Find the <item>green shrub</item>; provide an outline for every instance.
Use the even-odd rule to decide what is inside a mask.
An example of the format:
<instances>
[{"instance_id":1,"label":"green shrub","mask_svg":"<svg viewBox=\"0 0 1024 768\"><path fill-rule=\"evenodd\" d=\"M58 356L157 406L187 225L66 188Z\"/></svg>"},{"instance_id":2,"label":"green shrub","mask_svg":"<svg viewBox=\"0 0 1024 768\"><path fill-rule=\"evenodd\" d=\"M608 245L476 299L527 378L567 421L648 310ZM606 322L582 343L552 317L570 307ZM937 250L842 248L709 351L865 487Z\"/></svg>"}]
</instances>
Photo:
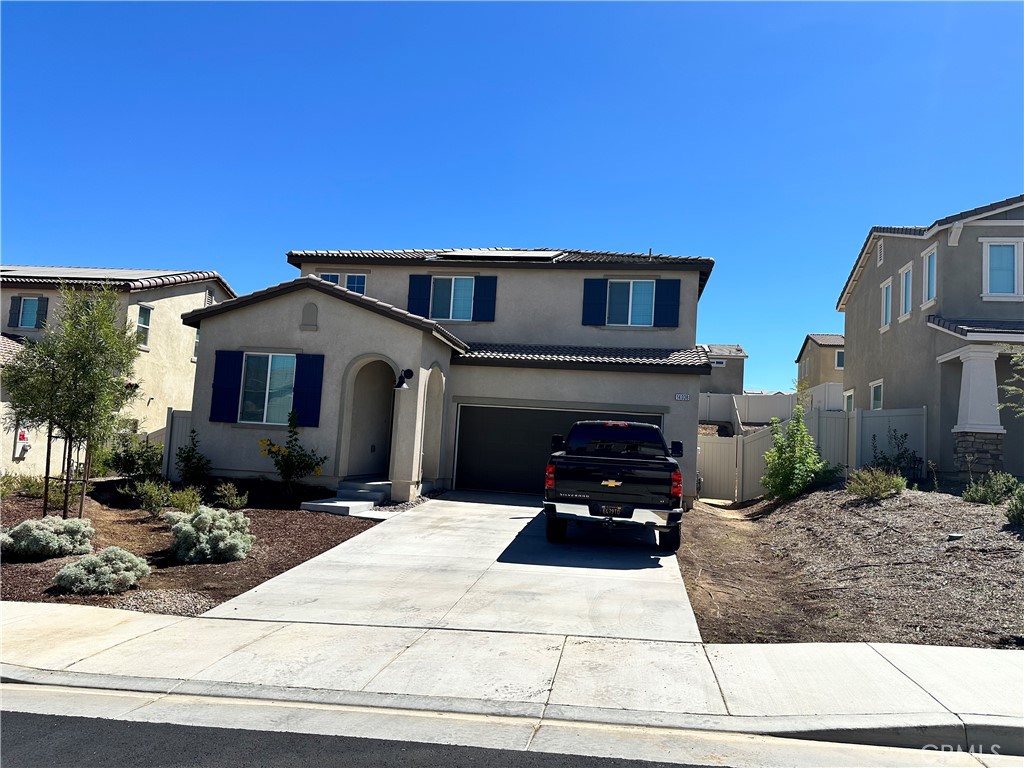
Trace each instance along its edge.
<instances>
[{"instance_id":1,"label":"green shrub","mask_svg":"<svg viewBox=\"0 0 1024 768\"><path fill-rule=\"evenodd\" d=\"M804 408L797 404L784 434L778 419L772 419L770 426L773 444L765 454L766 470L761 480L767 498L784 500L798 496L810 487L827 469L828 465L820 456L803 421Z\"/></svg>"},{"instance_id":2,"label":"green shrub","mask_svg":"<svg viewBox=\"0 0 1024 768\"><path fill-rule=\"evenodd\" d=\"M1010 498L1015 492L1019 484L1014 476L1005 472L990 472L978 480L972 480L963 492L962 499L974 503L983 503L993 505L997 505Z\"/></svg>"},{"instance_id":3,"label":"green shrub","mask_svg":"<svg viewBox=\"0 0 1024 768\"><path fill-rule=\"evenodd\" d=\"M188 487L169 494L169 505L180 512L190 515L197 511L202 502L202 494L200 489L196 487Z\"/></svg>"},{"instance_id":4,"label":"green shrub","mask_svg":"<svg viewBox=\"0 0 1024 768\"><path fill-rule=\"evenodd\" d=\"M95 445L92 450L90 470L91 476L95 478L102 478L112 476L115 472L112 463L113 450L107 445Z\"/></svg>"},{"instance_id":5,"label":"green shrub","mask_svg":"<svg viewBox=\"0 0 1024 768\"><path fill-rule=\"evenodd\" d=\"M90 539L95 535L95 531L88 519L63 519L57 516L49 516L39 519L26 520L11 528L3 530L0 544L3 554L25 559L44 559L89 553L92 549Z\"/></svg>"},{"instance_id":6,"label":"green shrub","mask_svg":"<svg viewBox=\"0 0 1024 768\"><path fill-rule=\"evenodd\" d=\"M120 593L136 586L139 580L149 575L151 571L145 560L119 547L108 547L95 554L87 555L76 562L63 567L55 576L54 583L58 588L78 594L107 594Z\"/></svg>"},{"instance_id":7,"label":"green shrub","mask_svg":"<svg viewBox=\"0 0 1024 768\"><path fill-rule=\"evenodd\" d=\"M1007 518L1010 524L1016 526L1024 526L1024 484L1019 484L1010 498L1006 511Z\"/></svg>"},{"instance_id":8,"label":"green shrub","mask_svg":"<svg viewBox=\"0 0 1024 768\"><path fill-rule=\"evenodd\" d=\"M319 476L327 457L319 455L315 449L307 449L299 442L295 412L291 411L288 416L288 436L284 445L279 445L268 439L258 440L262 455L270 456L283 482L290 490L293 482L310 475Z\"/></svg>"},{"instance_id":9,"label":"green shrub","mask_svg":"<svg viewBox=\"0 0 1024 768\"><path fill-rule=\"evenodd\" d=\"M892 495L898 495L906 489L906 480L902 475L875 467L866 467L852 472L847 480L846 491L858 497L874 501L878 501Z\"/></svg>"},{"instance_id":10,"label":"green shrub","mask_svg":"<svg viewBox=\"0 0 1024 768\"><path fill-rule=\"evenodd\" d=\"M199 451L197 434L194 428L190 432L189 444L178 448L176 452L175 465L182 483L189 485L196 485L204 483L207 479L211 463L209 459Z\"/></svg>"},{"instance_id":11,"label":"green shrub","mask_svg":"<svg viewBox=\"0 0 1024 768\"><path fill-rule=\"evenodd\" d=\"M154 515L158 515L163 507L170 504L172 491L171 486L167 481L144 480L132 483L127 490L128 494L133 498L140 508Z\"/></svg>"},{"instance_id":12,"label":"green shrub","mask_svg":"<svg viewBox=\"0 0 1024 768\"><path fill-rule=\"evenodd\" d=\"M30 498L43 498L45 477L39 475L24 475L19 478L20 482L18 488L21 494ZM56 483L51 480L51 489Z\"/></svg>"},{"instance_id":13,"label":"green shrub","mask_svg":"<svg viewBox=\"0 0 1024 768\"><path fill-rule=\"evenodd\" d=\"M888 452L879 450L876 435L872 435L872 466L881 469L890 474L898 473L907 479L913 479L919 472L917 466L920 460L915 451L907 448L909 433L900 433L891 426L887 431Z\"/></svg>"},{"instance_id":14,"label":"green shrub","mask_svg":"<svg viewBox=\"0 0 1024 768\"><path fill-rule=\"evenodd\" d=\"M20 487L20 479L18 475L4 470L0 475L0 498L4 498L8 496Z\"/></svg>"},{"instance_id":15,"label":"green shrub","mask_svg":"<svg viewBox=\"0 0 1024 768\"><path fill-rule=\"evenodd\" d=\"M214 492L214 497L218 505L229 510L236 510L246 508L248 501L248 493L240 493L235 485L229 482L219 483Z\"/></svg>"},{"instance_id":16,"label":"green shrub","mask_svg":"<svg viewBox=\"0 0 1024 768\"><path fill-rule=\"evenodd\" d=\"M159 476L162 466L162 444L147 442L144 437L136 433L124 433L116 438L110 455L109 464L114 471L121 476L134 478Z\"/></svg>"},{"instance_id":17,"label":"green shrub","mask_svg":"<svg viewBox=\"0 0 1024 768\"><path fill-rule=\"evenodd\" d=\"M250 520L241 513L202 506L193 515L179 518L172 528L175 540L172 550L179 561L190 563L199 562L224 562L245 559L256 538L249 533Z\"/></svg>"}]
</instances>

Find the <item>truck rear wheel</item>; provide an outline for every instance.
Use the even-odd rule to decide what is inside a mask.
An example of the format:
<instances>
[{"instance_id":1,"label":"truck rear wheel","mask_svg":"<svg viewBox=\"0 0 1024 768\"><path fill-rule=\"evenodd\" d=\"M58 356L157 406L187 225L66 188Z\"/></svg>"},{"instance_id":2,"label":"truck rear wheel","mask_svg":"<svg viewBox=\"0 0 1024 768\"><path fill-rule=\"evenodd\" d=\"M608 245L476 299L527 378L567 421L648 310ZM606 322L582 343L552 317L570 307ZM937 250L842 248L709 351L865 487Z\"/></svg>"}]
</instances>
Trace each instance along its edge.
<instances>
[{"instance_id":1,"label":"truck rear wheel","mask_svg":"<svg viewBox=\"0 0 1024 768\"><path fill-rule=\"evenodd\" d=\"M675 525L670 528L666 531L659 532L658 537L658 545L661 550L667 552L676 552L679 548L681 544L681 526Z\"/></svg>"},{"instance_id":2,"label":"truck rear wheel","mask_svg":"<svg viewBox=\"0 0 1024 768\"><path fill-rule=\"evenodd\" d=\"M545 515L546 525L546 538L548 542L557 544L564 543L567 538L567 520L549 514Z\"/></svg>"}]
</instances>

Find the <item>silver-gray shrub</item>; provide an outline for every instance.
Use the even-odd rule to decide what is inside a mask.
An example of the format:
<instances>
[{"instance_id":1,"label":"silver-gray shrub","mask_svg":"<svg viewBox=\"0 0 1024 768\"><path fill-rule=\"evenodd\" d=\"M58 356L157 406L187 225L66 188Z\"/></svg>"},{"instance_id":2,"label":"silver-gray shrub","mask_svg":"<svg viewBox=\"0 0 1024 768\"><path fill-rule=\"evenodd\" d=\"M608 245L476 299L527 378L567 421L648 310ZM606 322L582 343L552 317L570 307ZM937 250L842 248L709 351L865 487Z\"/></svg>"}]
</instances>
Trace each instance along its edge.
<instances>
[{"instance_id":1,"label":"silver-gray shrub","mask_svg":"<svg viewBox=\"0 0 1024 768\"><path fill-rule=\"evenodd\" d=\"M60 589L79 594L111 594L120 593L136 586L139 580L150 574L150 569L145 560L121 548L112 546L106 548L95 554L87 555L79 560L64 567L55 575L54 584Z\"/></svg>"},{"instance_id":2,"label":"silver-gray shrub","mask_svg":"<svg viewBox=\"0 0 1024 768\"><path fill-rule=\"evenodd\" d=\"M175 541L172 548L178 560L186 563L207 562L224 562L245 559L256 538L249 533L250 520L240 512L232 512L222 509L201 506L194 514L180 518L171 528Z\"/></svg>"},{"instance_id":3,"label":"silver-gray shrub","mask_svg":"<svg viewBox=\"0 0 1024 768\"><path fill-rule=\"evenodd\" d=\"M92 551L90 540L96 533L89 519L63 519L58 516L48 516L40 519L30 519L8 529L4 529L0 538L0 548L5 556L23 559L47 559L88 553Z\"/></svg>"}]
</instances>

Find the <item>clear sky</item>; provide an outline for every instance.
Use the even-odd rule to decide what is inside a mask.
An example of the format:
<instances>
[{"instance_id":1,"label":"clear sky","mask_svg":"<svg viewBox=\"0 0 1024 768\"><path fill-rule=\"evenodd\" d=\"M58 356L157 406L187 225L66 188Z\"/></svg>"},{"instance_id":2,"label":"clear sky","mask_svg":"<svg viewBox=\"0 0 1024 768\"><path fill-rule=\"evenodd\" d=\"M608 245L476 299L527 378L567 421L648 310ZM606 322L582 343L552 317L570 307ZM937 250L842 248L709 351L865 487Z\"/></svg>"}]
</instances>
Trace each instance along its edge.
<instances>
[{"instance_id":1,"label":"clear sky","mask_svg":"<svg viewBox=\"0 0 1024 768\"><path fill-rule=\"evenodd\" d=\"M748 352L746 387L789 389L796 374L794 359L807 332L843 332L834 304L871 224L920 224L1024 191L1024 3L418 4L296 3L4 3L2 7L2 256L4 263L218 270L240 294L295 277L283 254L290 249L406 248L508 246L637 251L714 257L715 268L699 308L698 341L741 344Z\"/></svg>"}]
</instances>

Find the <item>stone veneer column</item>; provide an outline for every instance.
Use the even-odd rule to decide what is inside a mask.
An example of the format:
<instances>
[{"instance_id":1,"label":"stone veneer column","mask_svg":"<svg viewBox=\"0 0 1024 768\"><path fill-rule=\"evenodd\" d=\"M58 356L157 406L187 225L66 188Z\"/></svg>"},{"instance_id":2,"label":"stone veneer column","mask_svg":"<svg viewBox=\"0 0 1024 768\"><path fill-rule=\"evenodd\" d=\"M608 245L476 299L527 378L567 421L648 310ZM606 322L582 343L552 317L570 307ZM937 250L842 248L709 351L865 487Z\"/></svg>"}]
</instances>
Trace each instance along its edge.
<instances>
[{"instance_id":1,"label":"stone veneer column","mask_svg":"<svg viewBox=\"0 0 1024 768\"><path fill-rule=\"evenodd\" d=\"M1006 431L1001 425L999 417L997 380L995 366L999 350L987 345L972 345L963 349L959 356L962 363L962 374L957 425L953 427L955 462L958 470L979 473L1003 470L1003 436Z\"/></svg>"}]
</instances>

